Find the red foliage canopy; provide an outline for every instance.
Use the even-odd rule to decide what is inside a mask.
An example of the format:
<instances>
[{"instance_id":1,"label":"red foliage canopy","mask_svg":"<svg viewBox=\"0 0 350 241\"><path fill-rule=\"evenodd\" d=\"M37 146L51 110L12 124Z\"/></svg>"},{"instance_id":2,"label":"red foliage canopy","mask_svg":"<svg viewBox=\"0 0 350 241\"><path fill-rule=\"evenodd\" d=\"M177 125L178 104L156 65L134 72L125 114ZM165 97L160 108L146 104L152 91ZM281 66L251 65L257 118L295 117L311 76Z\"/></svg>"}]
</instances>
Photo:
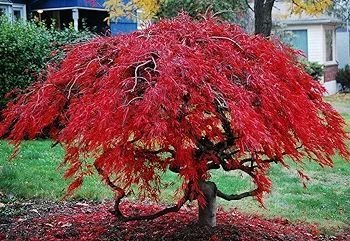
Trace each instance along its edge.
<instances>
[{"instance_id":1,"label":"red foliage canopy","mask_svg":"<svg viewBox=\"0 0 350 241\"><path fill-rule=\"evenodd\" d=\"M297 52L275 41L268 40L260 36L250 36L234 25L211 18L195 21L183 15L171 20L165 20L155 24L144 30L121 36L97 38L93 41L70 48L65 59L59 64L49 66L45 80L36 83L3 110L3 120L0 125L0 136L6 136L18 143L24 138L34 138L44 130L55 140L61 143L66 150L65 163L71 165L65 176L77 178L69 188L70 192L81 183L84 175L91 174L94 166L108 183L121 187L120 192L129 190L133 184L137 185L144 195L157 197L161 184L160 175L167 169L177 172L183 179L183 190L190 184L191 197L195 199L198 192L198 181L209 179L208 170L221 167L225 170L242 170L252 177L257 187L251 194L261 198L262 193L270 190L270 182L265 174L272 162L284 164L284 158L288 157L298 163L305 157L317 161L320 165L332 166L331 156L338 152L344 157L350 158L345 142L348 138L343 130L344 121L322 98L324 91L321 85L304 72L303 67L297 63Z\"/></svg>"}]
</instances>

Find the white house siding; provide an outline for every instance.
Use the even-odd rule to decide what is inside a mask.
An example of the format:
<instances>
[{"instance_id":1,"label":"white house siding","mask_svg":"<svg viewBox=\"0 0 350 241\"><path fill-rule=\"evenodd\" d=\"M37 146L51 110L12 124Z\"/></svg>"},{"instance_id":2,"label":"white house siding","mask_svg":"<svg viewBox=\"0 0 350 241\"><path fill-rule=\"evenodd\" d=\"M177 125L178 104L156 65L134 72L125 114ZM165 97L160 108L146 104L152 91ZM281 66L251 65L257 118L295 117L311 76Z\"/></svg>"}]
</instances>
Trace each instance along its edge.
<instances>
[{"instance_id":1,"label":"white house siding","mask_svg":"<svg viewBox=\"0 0 350 241\"><path fill-rule=\"evenodd\" d=\"M324 38L320 39L320 36L323 36L323 30L322 26L318 25L310 25L307 27L308 33L308 47L310 51L309 52L308 60L310 61L324 63L325 55L323 49L324 42Z\"/></svg>"}]
</instances>

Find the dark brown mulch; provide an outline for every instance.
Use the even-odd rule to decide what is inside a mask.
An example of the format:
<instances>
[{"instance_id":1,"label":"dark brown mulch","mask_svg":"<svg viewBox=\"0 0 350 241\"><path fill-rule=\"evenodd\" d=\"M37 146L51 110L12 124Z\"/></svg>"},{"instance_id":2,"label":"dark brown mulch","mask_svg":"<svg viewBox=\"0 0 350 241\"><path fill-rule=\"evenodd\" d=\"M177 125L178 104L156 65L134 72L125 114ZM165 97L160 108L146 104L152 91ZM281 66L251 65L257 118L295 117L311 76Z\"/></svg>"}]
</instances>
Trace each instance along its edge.
<instances>
[{"instance_id":1,"label":"dark brown mulch","mask_svg":"<svg viewBox=\"0 0 350 241\"><path fill-rule=\"evenodd\" d=\"M169 214L153 221L135 221L126 223L118 221L108 210L112 205L111 203L63 202L57 203L45 201L36 201L24 203L16 203L10 204L0 209L0 240L85 240L148 240L198 240L223 241L227 240L254 241L262 240L293 241L350 241L350 229L336 237L320 234L315 226L300 223L294 224L282 219L266 220L258 217L243 215L234 210L228 212L218 211L218 225L214 228L201 227L195 224L196 214L196 209L192 207L183 207L179 213ZM129 213L140 214L155 211L159 207L155 205L146 205L138 203L126 202L121 205L124 212Z\"/></svg>"}]
</instances>

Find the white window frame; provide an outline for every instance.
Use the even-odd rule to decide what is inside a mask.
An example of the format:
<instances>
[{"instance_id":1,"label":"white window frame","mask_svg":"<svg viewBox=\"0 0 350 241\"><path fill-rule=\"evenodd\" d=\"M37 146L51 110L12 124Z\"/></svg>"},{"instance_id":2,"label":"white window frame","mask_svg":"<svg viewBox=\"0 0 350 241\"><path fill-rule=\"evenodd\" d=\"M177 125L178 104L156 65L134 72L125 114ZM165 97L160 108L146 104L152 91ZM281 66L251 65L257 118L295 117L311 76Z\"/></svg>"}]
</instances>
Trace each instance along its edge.
<instances>
[{"instance_id":1,"label":"white window frame","mask_svg":"<svg viewBox=\"0 0 350 241\"><path fill-rule=\"evenodd\" d=\"M22 20L26 20L27 19L26 16L26 5L24 4L13 4L12 7L12 15L13 20L15 20L14 11L20 11L20 17Z\"/></svg>"}]
</instances>

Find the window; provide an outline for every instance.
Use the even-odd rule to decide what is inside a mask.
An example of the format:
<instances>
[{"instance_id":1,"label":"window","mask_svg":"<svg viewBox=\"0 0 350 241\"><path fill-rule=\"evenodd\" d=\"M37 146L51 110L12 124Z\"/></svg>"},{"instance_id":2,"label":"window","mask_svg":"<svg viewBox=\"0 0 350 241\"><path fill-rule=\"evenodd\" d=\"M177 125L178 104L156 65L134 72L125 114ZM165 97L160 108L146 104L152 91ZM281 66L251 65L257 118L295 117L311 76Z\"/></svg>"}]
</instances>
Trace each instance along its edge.
<instances>
[{"instance_id":1,"label":"window","mask_svg":"<svg viewBox=\"0 0 350 241\"><path fill-rule=\"evenodd\" d=\"M17 4L13 4L13 20L17 20L26 19L25 5Z\"/></svg>"},{"instance_id":2,"label":"window","mask_svg":"<svg viewBox=\"0 0 350 241\"><path fill-rule=\"evenodd\" d=\"M21 17L22 15L20 10L14 9L13 12L13 16L14 20L19 20L23 17Z\"/></svg>"},{"instance_id":3,"label":"window","mask_svg":"<svg viewBox=\"0 0 350 241\"><path fill-rule=\"evenodd\" d=\"M308 55L308 43L307 30L291 30L293 37L292 35L291 43L292 47L298 50L300 50L304 52L305 57L309 56Z\"/></svg>"},{"instance_id":4,"label":"window","mask_svg":"<svg viewBox=\"0 0 350 241\"><path fill-rule=\"evenodd\" d=\"M26 19L26 9L24 4L0 4L0 16L7 16L11 21L13 20Z\"/></svg>"},{"instance_id":5,"label":"window","mask_svg":"<svg viewBox=\"0 0 350 241\"><path fill-rule=\"evenodd\" d=\"M325 45L326 53L326 61L333 61L334 59L334 52L333 50L334 42L333 38L334 34L334 30L332 29L326 29L325 32L325 41L326 47Z\"/></svg>"}]
</instances>

